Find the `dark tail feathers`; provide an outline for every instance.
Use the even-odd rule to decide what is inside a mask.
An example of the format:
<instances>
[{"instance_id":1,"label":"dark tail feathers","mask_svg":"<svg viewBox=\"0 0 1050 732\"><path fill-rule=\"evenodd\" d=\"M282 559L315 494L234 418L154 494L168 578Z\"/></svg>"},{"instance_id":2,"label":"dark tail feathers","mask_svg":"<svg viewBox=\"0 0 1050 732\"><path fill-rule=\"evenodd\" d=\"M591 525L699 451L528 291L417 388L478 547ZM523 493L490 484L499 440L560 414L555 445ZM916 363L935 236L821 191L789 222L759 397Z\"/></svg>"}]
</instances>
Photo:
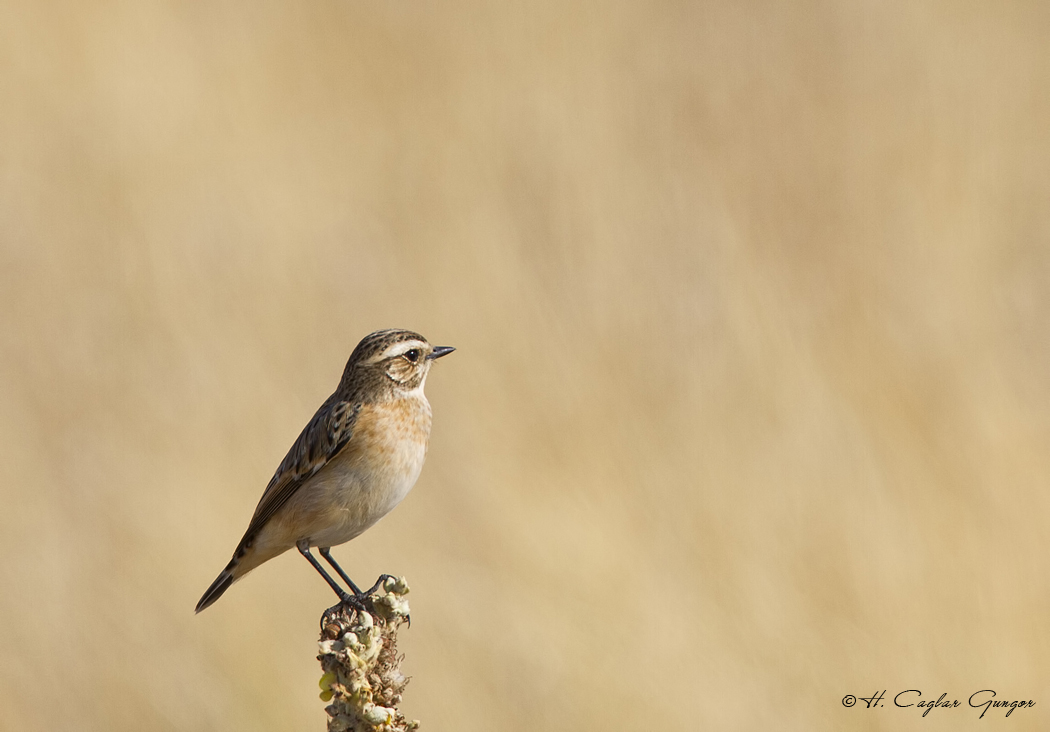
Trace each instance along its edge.
<instances>
[{"instance_id":1,"label":"dark tail feathers","mask_svg":"<svg viewBox=\"0 0 1050 732\"><path fill-rule=\"evenodd\" d=\"M199 613L217 601L222 595L232 584L234 580L233 570L235 566L235 562L231 562L219 575L206 591L196 606L195 613Z\"/></svg>"}]
</instances>

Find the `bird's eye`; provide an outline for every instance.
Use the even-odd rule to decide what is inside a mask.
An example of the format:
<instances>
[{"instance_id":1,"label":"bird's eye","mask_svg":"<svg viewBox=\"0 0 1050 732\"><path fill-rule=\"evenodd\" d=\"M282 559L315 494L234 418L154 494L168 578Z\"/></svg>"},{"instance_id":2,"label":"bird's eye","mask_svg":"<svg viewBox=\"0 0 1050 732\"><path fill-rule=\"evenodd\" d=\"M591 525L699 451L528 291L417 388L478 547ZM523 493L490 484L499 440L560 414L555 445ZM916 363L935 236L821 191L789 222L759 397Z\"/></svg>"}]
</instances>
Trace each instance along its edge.
<instances>
[{"instance_id":1,"label":"bird's eye","mask_svg":"<svg viewBox=\"0 0 1050 732\"><path fill-rule=\"evenodd\" d=\"M411 349L404 354L406 359L413 363L417 363L420 353L419 349Z\"/></svg>"}]
</instances>

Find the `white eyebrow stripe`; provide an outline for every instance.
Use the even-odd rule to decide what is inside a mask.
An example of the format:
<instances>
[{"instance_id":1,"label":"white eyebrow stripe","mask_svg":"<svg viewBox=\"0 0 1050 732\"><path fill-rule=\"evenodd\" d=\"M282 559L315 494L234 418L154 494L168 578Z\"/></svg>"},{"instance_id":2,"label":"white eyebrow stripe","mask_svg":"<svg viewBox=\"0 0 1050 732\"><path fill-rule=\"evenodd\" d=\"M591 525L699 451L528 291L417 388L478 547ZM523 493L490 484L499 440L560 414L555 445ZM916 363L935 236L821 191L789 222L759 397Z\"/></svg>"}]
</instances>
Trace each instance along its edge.
<instances>
[{"instance_id":1,"label":"white eyebrow stripe","mask_svg":"<svg viewBox=\"0 0 1050 732\"><path fill-rule=\"evenodd\" d=\"M397 357L402 355L413 349L426 349L427 343L413 339L393 344L381 353L380 360L388 358Z\"/></svg>"}]
</instances>

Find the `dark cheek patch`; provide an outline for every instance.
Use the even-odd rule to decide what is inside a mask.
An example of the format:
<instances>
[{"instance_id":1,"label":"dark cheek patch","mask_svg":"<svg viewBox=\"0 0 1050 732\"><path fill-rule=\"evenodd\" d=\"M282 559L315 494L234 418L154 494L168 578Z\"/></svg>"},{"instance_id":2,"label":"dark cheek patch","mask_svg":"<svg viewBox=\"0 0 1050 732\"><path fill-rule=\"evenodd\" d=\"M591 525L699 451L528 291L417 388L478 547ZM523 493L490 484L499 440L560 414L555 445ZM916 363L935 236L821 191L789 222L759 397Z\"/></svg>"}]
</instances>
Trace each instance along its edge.
<instances>
[{"instance_id":1,"label":"dark cheek patch","mask_svg":"<svg viewBox=\"0 0 1050 732\"><path fill-rule=\"evenodd\" d=\"M392 361L387 370L388 375L395 381L402 383L410 378L413 370L413 366L400 357Z\"/></svg>"}]
</instances>

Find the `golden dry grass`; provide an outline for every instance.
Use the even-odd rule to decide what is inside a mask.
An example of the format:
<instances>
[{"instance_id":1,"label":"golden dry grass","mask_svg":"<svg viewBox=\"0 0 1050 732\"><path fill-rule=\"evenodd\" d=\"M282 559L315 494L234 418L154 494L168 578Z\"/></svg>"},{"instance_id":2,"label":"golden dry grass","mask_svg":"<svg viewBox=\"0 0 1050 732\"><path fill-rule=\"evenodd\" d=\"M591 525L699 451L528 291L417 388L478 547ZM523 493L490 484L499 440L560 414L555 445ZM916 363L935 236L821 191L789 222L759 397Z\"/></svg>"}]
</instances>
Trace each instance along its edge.
<instances>
[{"instance_id":1,"label":"golden dry grass","mask_svg":"<svg viewBox=\"0 0 1050 732\"><path fill-rule=\"evenodd\" d=\"M963 700L980 688L1038 702L1034 709L980 722L989 730L1050 728L1050 495L1050 5L1044 2L674 3L244 2L2 0L0 13L0 496L0 728L7 730L322 730L314 625L332 594L298 556L286 555L260 569L199 617L191 609L232 551L267 480L365 332L398 325L459 348L429 379L436 420L429 461L413 494L391 517L337 554L362 583L387 570L410 578L415 623L400 636L411 681L403 709L432 730L956 730L978 726L973 710L843 709L842 695L914 688Z\"/></svg>"}]
</instances>

